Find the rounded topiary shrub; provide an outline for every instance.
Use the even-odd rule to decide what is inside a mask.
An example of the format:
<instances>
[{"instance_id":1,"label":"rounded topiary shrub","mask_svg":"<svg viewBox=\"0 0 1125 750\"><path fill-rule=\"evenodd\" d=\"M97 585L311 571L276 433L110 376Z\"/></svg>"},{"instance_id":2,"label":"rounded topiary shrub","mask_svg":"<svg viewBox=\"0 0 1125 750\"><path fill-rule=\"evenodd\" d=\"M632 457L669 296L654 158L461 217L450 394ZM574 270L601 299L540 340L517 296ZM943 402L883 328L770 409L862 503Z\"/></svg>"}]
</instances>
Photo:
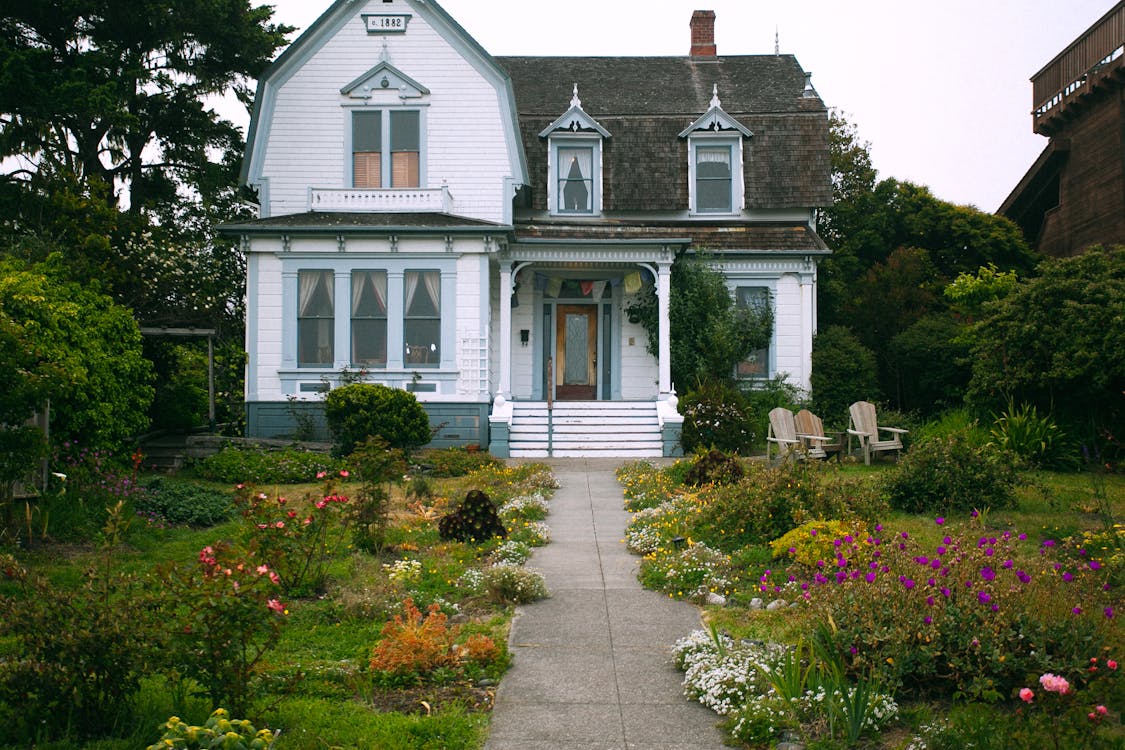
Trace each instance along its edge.
<instances>
[{"instance_id":1,"label":"rounded topiary shrub","mask_svg":"<svg viewBox=\"0 0 1125 750\"><path fill-rule=\"evenodd\" d=\"M679 409L684 418L681 441L685 453L714 449L727 453L746 454L752 450L755 437L752 420L742 394L734 387L715 381L700 384L696 389L687 393L680 402Z\"/></svg>"},{"instance_id":2,"label":"rounded topiary shrub","mask_svg":"<svg viewBox=\"0 0 1125 750\"><path fill-rule=\"evenodd\" d=\"M976 448L966 434L956 432L943 437L936 437L917 444L905 454L884 485L884 491L892 508L910 513L965 511L987 508L999 509L1015 507L1014 489L1019 480L1011 454L989 445Z\"/></svg>"},{"instance_id":3,"label":"rounded topiary shrub","mask_svg":"<svg viewBox=\"0 0 1125 750\"><path fill-rule=\"evenodd\" d=\"M424 445L432 438L428 415L412 393L377 384L357 383L334 389L327 394L325 401L326 420L334 438L334 452L338 455L348 455L369 437L380 436L391 447L407 451Z\"/></svg>"}]
</instances>

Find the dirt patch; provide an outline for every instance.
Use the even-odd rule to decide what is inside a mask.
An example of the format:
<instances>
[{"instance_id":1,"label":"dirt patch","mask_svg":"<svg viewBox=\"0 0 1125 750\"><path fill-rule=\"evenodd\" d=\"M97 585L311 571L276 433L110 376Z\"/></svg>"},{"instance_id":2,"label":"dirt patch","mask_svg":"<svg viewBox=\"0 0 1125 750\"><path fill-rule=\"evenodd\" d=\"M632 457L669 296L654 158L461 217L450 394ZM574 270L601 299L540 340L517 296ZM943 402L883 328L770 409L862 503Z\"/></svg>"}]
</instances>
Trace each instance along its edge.
<instances>
[{"instance_id":1,"label":"dirt patch","mask_svg":"<svg viewBox=\"0 0 1125 750\"><path fill-rule=\"evenodd\" d=\"M492 710L495 694L495 687L478 687L468 683L436 686L425 686L410 688L388 689L376 689L368 698L367 702L374 709L381 712L396 712L406 714L427 714L440 711L455 704L462 706L465 710L475 712L488 712Z\"/></svg>"}]
</instances>

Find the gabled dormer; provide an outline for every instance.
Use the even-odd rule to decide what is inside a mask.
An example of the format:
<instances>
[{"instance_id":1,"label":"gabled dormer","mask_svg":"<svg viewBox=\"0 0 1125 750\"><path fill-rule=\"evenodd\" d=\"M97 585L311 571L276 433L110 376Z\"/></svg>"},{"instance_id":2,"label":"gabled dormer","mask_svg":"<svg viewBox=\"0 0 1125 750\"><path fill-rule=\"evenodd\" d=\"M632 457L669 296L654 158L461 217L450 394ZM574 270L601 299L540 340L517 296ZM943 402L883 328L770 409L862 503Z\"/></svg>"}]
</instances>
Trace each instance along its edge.
<instances>
[{"instance_id":1,"label":"gabled dormer","mask_svg":"<svg viewBox=\"0 0 1125 750\"><path fill-rule=\"evenodd\" d=\"M611 134L599 123L583 110L575 83L569 110L539 133L539 138L548 140L548 202L550 213L556 215L596 216L602 212L602 144Z\"/></svg>"},{"instance_id":2,"label":"gabled dormer","mask_svg":"<svg viewBox=\"0 0 1125 750\"><path fill-rule=\"evenodd\" d=\"M385 58L373 68L340 89L341 105L347 112L345 137L351 157L346 164L345 186L356 189L418 188L426 184L425 168L426 120L425 113L429 103L430 90L389 63Z\"/></svg>"},{"instance_id":3,"label":"gabled dormer","mask_svg":"<svg viewBox=\"0 0 1125 750\"><path fill-rule=\"evenodd\" d=\"M745 206L744 153L743 142L753 136L752 132L735 118L723 110L715 83L708 111L678 135L688 141L689 211L692 215L709 215L722 216L739 214Z\"/></svg>"}]
</instances>

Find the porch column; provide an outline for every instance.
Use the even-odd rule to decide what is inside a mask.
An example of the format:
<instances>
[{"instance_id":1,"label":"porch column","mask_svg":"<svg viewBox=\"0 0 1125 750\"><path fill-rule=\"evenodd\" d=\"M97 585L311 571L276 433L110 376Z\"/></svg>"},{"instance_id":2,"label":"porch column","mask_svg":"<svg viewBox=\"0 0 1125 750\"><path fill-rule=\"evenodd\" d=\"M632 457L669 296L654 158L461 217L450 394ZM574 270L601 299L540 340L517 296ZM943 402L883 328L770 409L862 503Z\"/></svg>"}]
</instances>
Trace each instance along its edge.
<instances>
[{"instance_id":1,"label":"porch column","mask_svg":"<svg viewBox=\"0 0 1125 750\"><path fill-rule=\"evenodd\" d=\"M657 262L656 292L658 300L658 368L659 375L658 386L661 399L665 398L672 393L672 388L670 366L670 320L669 316L670 296L670 262Z\"/></svg>"},{"instance_id":2,"label":"porch column","mask_svg":"<svg viewBox=\"0 0 1125 750\"><path fill-rule=\"evenodd\" d=\"M499 286L500 298L500 353L498 395L511 399L511 320L512 272L510 264L502 261L500 269L500 282Z\"/></svg>"}]
</instances>

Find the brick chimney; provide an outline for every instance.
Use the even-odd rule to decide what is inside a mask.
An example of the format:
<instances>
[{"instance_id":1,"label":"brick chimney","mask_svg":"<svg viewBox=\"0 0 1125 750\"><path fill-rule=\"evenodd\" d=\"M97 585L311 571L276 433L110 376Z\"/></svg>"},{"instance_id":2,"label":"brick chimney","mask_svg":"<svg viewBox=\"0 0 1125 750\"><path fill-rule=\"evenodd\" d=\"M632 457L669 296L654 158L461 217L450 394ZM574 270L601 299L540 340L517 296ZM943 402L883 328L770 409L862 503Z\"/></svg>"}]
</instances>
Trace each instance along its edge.
<instances>
[{"instance_id":1,"label":"brick chimney","mask_svg":"<svg viewBox=\"0 0 1125 750\"><path fill-rule=\"evenodd\" d=\"M710 10L695 10L690 22L691 34L691 41L690 56L713 57L717 55L717 50L714 37L715 12Z\"/></svg>"}]
</instances>

